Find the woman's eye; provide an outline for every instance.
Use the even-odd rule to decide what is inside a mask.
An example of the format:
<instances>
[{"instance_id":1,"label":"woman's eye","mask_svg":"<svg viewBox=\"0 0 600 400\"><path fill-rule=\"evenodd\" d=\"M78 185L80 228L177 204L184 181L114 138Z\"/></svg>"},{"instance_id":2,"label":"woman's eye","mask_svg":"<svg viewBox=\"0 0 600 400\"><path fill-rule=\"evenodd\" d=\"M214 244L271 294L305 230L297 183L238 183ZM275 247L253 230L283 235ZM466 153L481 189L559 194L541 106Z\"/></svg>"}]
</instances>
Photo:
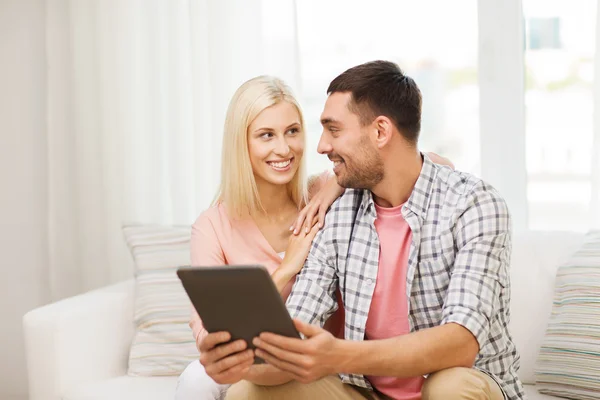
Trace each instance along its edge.
<instances>
[{"instance_id":1,"label":"woman's eye","mask_svg":"<svg viewBox=\"0 0 600 400\"><path fill-rule=\"evenodd\" d=\"M264 139L268 139L274 136L273 135L273 134L269 132L264 132L266 133L263 133L260 137Z\"/></svg>"},{"instance_id":2,"label":"woman's eye","mask_svg":"<svg viewBox=\"0 0 600 400\"><path fill-rule=\"evenodd\" d=\"M297 128L293 128L287 131L287 133L291 135L297 134L299 131L299 129Z\"/></svg>"}]
</instances>

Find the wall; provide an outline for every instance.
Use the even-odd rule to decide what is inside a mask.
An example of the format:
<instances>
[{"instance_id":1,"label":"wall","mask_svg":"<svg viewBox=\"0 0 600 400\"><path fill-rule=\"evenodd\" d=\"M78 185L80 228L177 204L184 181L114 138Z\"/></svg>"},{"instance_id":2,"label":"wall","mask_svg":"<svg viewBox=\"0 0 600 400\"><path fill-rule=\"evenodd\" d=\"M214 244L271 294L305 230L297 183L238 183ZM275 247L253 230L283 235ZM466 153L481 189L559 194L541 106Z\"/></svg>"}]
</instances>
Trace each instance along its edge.
<instances>
[{"instance_id":1,"label":"wall","mask_svg":"<svg viewBox=\"0 0 600 400\"><path fill-rule=\"evenodd\" d=\"M45 9L43 0L1 0L0 5L0 238L0 399L25 399L27 388L21 318L25 312L48 301L49 297L47 280L47 177L45 105Z\"/></svg>"}]
</instances>

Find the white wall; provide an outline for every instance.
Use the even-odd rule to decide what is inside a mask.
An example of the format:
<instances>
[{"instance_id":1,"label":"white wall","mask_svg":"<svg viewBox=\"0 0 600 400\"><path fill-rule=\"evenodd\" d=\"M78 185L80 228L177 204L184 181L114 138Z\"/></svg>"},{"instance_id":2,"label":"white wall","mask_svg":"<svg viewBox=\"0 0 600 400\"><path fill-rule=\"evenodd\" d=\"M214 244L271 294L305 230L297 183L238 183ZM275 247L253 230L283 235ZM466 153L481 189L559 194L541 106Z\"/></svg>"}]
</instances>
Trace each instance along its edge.
<instances>
[{"instance_id":1,"label":"white wall","mask_svg":"<svg viewBox=\"0 0 600 400\"><path fill-rule=\"evenodd\" d=\"M45 12L43 0L0 0L0 216L0 399L26 398L27 383L22 334L21 318L25 312L49 300L47 272L47 201L45 95Z\"/></svg>"}]
</instances>

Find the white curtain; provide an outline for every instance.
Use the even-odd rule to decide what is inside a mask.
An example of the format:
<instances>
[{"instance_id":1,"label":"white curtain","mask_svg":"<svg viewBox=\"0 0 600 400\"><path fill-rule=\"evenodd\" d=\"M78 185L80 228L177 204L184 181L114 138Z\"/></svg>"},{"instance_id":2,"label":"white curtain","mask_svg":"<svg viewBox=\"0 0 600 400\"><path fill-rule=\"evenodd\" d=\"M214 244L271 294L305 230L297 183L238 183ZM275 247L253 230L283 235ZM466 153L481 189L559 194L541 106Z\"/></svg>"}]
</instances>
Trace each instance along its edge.
<instances>
[{"instance_id":1,"label":"white curtain","mask_svg":"<svg viewBox=\"0 0 600 400\"><path fill-rule=\"evenodd\" d=\"M46 10L48 90L47 94L50 266L50 285L53 300L132 276L131 259L121 233L122 224L147 223L189 225L200 211L209 205L218 184L222 123L229 98L240 83L253 76L267 73L277 75L288 81L304 104L311 104L302 93L313 77L299 69L300 65L328 66L328 54L307 61L297 45L297 31L312 27L297 25L294 0L46 0ZM499 187L511 204L519 230L527 228L528 206L524 140L522 34L522 0L512 0L501 5L479 0L479 66L482 174ZM600 224L600 79L595 79L595 131L590 228ZM509 71L497 62L498 54L512 55L517 61ZM512 26L514 35L498 35L503 26ZM499 155L511 153L514 162L508 163ZM600 58L596 55L596 78L600 75ZM598 23L596 47L600 51L600 27ZM491 16L502 16L500 26Z\"/></svg>"},{"instance_id":2,"label":"white curtain","mask_svg":"<svg viewBox=\"0 0 600 400\"><path fill-rule=\"evenodd\" d=\"M219 178L222 126L227 103L234 90L246 79L265 72L262 55L261 0L47 0L46 7L48 93L47 91L50 284L53 301L132 276L132 262L120 229L125 224L167 224L190 225L199 212L208 206L215 193Z\"/></svg>"}]
</instances>

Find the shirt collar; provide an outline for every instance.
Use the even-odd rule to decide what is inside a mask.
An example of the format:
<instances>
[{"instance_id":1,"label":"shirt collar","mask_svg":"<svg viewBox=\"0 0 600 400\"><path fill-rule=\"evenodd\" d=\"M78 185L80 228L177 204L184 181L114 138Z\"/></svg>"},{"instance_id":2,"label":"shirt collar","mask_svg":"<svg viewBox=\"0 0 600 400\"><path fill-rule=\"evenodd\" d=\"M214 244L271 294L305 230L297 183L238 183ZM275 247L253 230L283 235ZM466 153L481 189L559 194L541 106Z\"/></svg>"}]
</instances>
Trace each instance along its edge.
<instances>
[{"instance_id":1,"label":"shirt collar","mask_svg":"<svg viewBox=\"0 0 600 400\"><path fill-rule=\"evenodd\" d=\"M427 155L422 153L423 163L419 177L406 204L407 209L408 209L417 215L420 219L425 220L431 198L431 194L433 187L434 181L437 175L437 168Z\"/></svg>"},{"instance_id":2,"label":"shirt collar","mask_svg":"<svg viewBox=\"0 0 600 400\"><path fill-rule=\"evenodd\" d=\"M404 207L414 213L422 220L424 220L429 206L434 180L437 174L437 169L433 163L426 154L421 153L423 160L422 169L409 198ZM372 192L369 190L365 190L361 205L369 214L376 216L376 212Z\"/></svg>"}]
</instances>

